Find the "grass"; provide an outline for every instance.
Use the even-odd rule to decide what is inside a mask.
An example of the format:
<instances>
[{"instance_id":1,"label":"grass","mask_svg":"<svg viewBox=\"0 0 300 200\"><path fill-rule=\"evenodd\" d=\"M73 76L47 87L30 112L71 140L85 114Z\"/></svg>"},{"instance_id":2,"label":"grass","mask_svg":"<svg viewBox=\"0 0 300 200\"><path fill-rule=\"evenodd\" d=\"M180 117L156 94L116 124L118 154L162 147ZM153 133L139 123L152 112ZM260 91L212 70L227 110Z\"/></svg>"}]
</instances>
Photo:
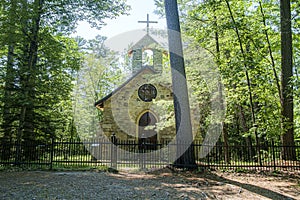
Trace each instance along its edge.
<instances>
[{"instance_id":1,"label":"grass","mask_svg":"<svg viewBox=\"0 0 300 200\"><path fill-rule=\"evenodd\" d=\"M69 163L65 165L63 164L57 164L53 165L51 170L49 165L29 165L31 166L25 165L0 165L0 171L10 172L11 171L34 171L39 170L46 171L105 171L112 172L115 170L112 170L108 167L104 165L95 165L95 166L80 164L71 164Z\"/></svg>"},{"instance_id":2,"label":"grass","mask_svg":"<svg viewBox=\"0 0 300 200\"><path fill-rule=\"evenodd\" d=\"M14 171L28 171L45 170L49 170L49 167L45 165L29 165L31 166L25 165L0 165L0 171L12 172L12 171L16 172Z\"/></svg>"}]
</instances>

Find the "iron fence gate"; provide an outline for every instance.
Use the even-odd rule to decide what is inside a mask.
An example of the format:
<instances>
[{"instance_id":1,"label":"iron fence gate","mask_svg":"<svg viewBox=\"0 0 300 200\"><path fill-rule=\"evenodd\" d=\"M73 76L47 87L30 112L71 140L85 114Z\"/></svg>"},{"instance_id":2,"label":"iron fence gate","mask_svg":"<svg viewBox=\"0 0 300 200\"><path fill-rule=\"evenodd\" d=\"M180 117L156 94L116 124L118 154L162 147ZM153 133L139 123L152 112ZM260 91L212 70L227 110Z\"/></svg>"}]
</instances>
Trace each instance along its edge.
<instances>
[{"instance_id":1,"label":"iron fence gate","mask_svg":"<svg viewBox=\"0 0 300 200\"><path fill-rule=\"evenodd\" d=\"M81 166L93 167L101 165L106 165L117 169L124 168L159 168L171 165L176 159L176 149L183 144L170 143L169 141L163 141L159 143L151 144L141 143L134 141L123 141L115 139L111 140L104 139L102 140L91 140L87 141L73 140L64 141L57 140L46 143L39 143L35 142L27 143L20 143L12 142L8 144L0 144L0 166L21 166L27 168L46 168L51 169L57 167L69 167L69 168ZM196 162L199 167L214 169L235 169L237 168L259 170L300 170L300 144L288 147L284 147L279 144L272 142L257 146L252 146L241 144L235 144L226 146L220 142L213 146L202 145L200 141L195 141L190 145L192 146ZM282 160L282 148L286 148L291 152L295 152L296 158L292 160ZM204 149L211 149L208 154L203 157L199 156ZM259 148L259 155L256 153Z\"/></svg>"}]
</instances>

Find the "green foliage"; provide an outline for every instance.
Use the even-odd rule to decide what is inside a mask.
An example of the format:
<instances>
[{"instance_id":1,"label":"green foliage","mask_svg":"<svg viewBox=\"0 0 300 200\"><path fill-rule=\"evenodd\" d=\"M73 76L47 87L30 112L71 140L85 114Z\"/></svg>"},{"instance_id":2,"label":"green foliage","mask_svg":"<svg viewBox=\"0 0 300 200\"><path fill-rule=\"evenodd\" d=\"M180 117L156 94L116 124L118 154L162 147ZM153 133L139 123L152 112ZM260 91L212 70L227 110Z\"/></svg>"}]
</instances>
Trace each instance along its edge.
<instances>
[{"instance_id":1,"label":"green foliage","mask_svg":"<svg viewBox=\"0 0 300 200\"><path fill-rule=\"evenodd\" d=\"M77 72L82 66L83 55L78 47L78 43L67 36L75 31L78 21L83 20L87 21L93 26L99 28L104 24L103 19L108 18L112 18L120 14L125 14L129 8L124 1L114 1L109 0L99 1L79 1L75 0L69 1L62 1L58 0L52 1L47 0L43 1L36 0L32 1L11 0L11 1L0 1L0 56L1 60L0 67L0 95L1 101L0 106L1 118L0 116L1 127L0 134L1 142L6 143L16 140L19 142L35 140L46 141L51 137L76 137L76 128L74 125L72 93ZM3 156L9 156L9 151L8 154Z\"/></svg>"},{"instance_id":2,"label":"green foliage","mask_svg":"<svg viewBox=\"0 0 300 200\"><path fill-rule=\"evenodd\" d=\"M280 63L280 32L279 5L277 1L248 1L240 0L228 1L200 1L198 2L186 0L181 2L179 8L181 12L181 24L182 32L189 36L188 44L204 48L213 56L222 77L222 82L225 88L225 98L227 105L226 119L225 123L229 125L228 130L230 135L230 140L242 140L249 137L254 138L256 130L259 138L263 139L279 139L282 132L281 125L280 82L279 77L281 68ZM299 29L298 10L297 3L292 3L293 26L293 30L295 34L294 41L294 56L295 70L298 70L298 61L299 59L297 33ZM199 107L206 108L209 103L208 97L203 90L203 85L195 72L187 75L188 79L195 80L192 84L193 90L199 92L198 96L204 104ZM299 137L299 115L297 103L295 103L296 138ZM186 57L187 66L195 66L200 65L203 59L195 59L191 64ZM157 12L163 14L163 3L156 1L158 8ZM299 85L298 80L298 72L296 71L295 85ZM201 127L206 127L207 122L201 121ZM298 87L295 87L295 97L298 97ZM202 54L194 50L194 54ZM209 113L209 109L206 111L200 113ZM252 101L250 97L250 90L252 94ZM298 98L294 99L298 103Z\"/></svg>"},{"instance_id":3,"label":"green foliage","mask_svg":"<svg viewBox=\"0 0 300 200\"><path fill-rule=\"evenodd\" d=\"M76 86L73 92L74 101L73 102L73 113L77 134L82 138L95 138L99 132L99 123L102 119L102 112L93 107L95 102L109 94L115 87L120 85L124 74L121 70L120 64L118 60L118 55L104 47L105 38L99 36L93 40L87 41L85 45L81 47L85 52L83 64L80 70L78 71L76 81Z\"/></svg>"},{"instance_id":4,"label":"green foliage","mask_svg":"<svg viewBox=\"0 0 300 200\"><path fill-rule=\"evenodd\" d=\"M73 0L57 0L53 1L49 1L45 1L45 9L43 15L44 17L42 23L46 26L51 28L58 32L62 32L71 33L75 31L78 21L86 21L90 23L93 27L100 28L104 25L103 19L108 18L114 18L119 15L125 14L131 8L125 4L126 0L117 0L119 1L111 0L95 0L91 1Z\"/></svg>"}]
</instances>

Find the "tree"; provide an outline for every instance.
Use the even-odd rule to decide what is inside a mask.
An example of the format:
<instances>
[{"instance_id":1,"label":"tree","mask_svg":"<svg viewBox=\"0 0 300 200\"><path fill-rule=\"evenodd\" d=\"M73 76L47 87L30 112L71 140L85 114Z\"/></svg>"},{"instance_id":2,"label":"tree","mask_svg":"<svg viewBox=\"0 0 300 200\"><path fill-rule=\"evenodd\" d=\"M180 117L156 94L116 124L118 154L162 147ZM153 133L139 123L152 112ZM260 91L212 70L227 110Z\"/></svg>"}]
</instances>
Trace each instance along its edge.
<instances>
[{"instance_id":1,"label":"tree","mask_svg":"<svg viewBox=\"0 0 300 200\"><path fill-rule=\"evenodd\" d=\"M299 108L297 104L298 100L294 94L299 92L299 21L299 2L294 1L284 2L285 6L291 4L290 10L285 12L293 15L288 17L286 21L277 17L280 13L279 1L257 1L235 0L230 1L222 0L210 0L200 1L182 0L179 6L181 15L182 29L193 40L185 40L186 44L193 44L209 51L214 57L222 76L222 82L226 89L225 97L227 104L226 120L229 143L245 142L251 147L254 140L259 146L266 141L274 140L288 146L293 146L294 142L286 142L294 140L295 134L292 134L293 122L292 118L293 112L293 99L295 108L295 117L299 119ZM159 8L158 12L163 14L161 1L155 1ZM280 36L291 34L286 39L282 39L283 44L278 43ZM289 147L284 149L282 153L294 156L294 152L288 152ZM261 152L258 148L256 152L250 152L253 157ZM296 139L299 134L299 129L296 125ZM194 88L201 87L195 83ZM200 125L205 126L202 120ZM286 23L290 24L288 29ZM201 58L197 61L201 63ZM197 62L192 65L197 66ZM292 65L294 60L294 69ZM286 107L287 103L290 107Z\"/></svg>"},{"instance_id":2,"label":"tree","mask_svg":"<svg viewBox=\"0 0 300 200\"><path fill-rule=\"evenodd\" d=\"M16 0L10 1L1 1L1 17L3 22L0 27L1 33L4 37L1 37L1 46L6 48L4 50L8 56L2 58L6 68L4 73L5 87L1 90L3 102L2 107L2 129L4 137L2 142L6 143L8 140L17 139L18 143L25 142L31 142L39 140L46 140L50 130L51 134L63 126L57 126L59 121L57 118L63 111L62 106L70 97L74 76L74 72L80 67L81 59L77 46L72 39L66 37L75 30L78 20L85 20L89 22L94 26L100 28L103 23L103 18L111 18L119 14L125 13L128 8L123 1L81 1L77 0L67 1L60 1L36 0L32 1Z\"/></svg>"},{"instance_id":3,"label":"tree","mask_svg":"<svg viewBox=\"0 0 300 200\"><path fill-rule=\"evenodd\" d=\"M176 126L177 153L177 159L174 164L175 166L183 168L193 168L197 167L195 161L195 157L194 153L193 148L191 144L193 140L192 130L190 116L190 109L186 79L183 56L182 43L180 33L181 32L180 28L178 12L177 1L171 0L165 0L165 6L168 29L168 38L169 44L170 58L172 77L172 84L174 96L174 106Z\"/></svg>"},{"instance_id":4,"label":"tree","mask_svg":"<svg viewBox=\"0 0 300 200\"><path fill-rule=\"evenodd\" d=\"M292 82L293 72L293 53L292 49L293 47L292 42L291 9L290 0L280 0L280 13L281 19L280 23L281 27L281 95L282 117L282 128L283 132L281 136L282 144L284 146L282 150L282 155L283 159L290 160L296 160L296 154L295 149L289 147L295 146L294 139L294 125L293 120L294 122L293 95L293 86Z\"/></svg>"},{"instance_id":5,"label":"tree","mask_svg":"<svg viewBox=\"0 0 300 200\"><path fill-rule=\"evenodd\" d=\"M123 75L118 62L117 54L104 47L105 37L97 36L95 39L86 41L84 46L80 46L85 55L84 56L83 64L80 70L77 72L76 83L73 93L74 98L73 105L73 115L76 125L77 135L85 139L90 139L99 137L99 123L102 119L102 112L94 108L94 103L103 97L109 94L114 87L120 84L123 79ZM76 38L78 42L80 39Z\"/></svg>"}]
</instances>

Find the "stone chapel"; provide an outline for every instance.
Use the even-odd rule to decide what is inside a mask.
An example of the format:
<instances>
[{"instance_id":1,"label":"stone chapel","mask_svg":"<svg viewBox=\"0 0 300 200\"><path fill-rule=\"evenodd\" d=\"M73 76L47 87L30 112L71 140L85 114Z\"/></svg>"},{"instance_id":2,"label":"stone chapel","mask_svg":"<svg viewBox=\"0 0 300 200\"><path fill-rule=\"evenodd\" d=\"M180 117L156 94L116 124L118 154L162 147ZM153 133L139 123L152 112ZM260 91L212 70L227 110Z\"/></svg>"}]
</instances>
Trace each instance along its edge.
<instances>
[{"instance_id":1,"label":"stone chapel","mask_svg":"<svg viewBox=\"0 0 300 200\"><path fill-rule=\"evenodd\" d=\"M173 103L173 95L171 87L171 84L164 85L158 80L162 71L162 66L163 58L168 56L168 52L154 37L149 34L149 23L147 23L147 33L136 43L129 49L128 54L131 59L131 77L115 90L95 103L95 106L103 112L103 118L100 123L103 134L109 138L114 133L119 140L126 140L138 142L153 143L159 143L168 140L172 140L175 136L175 121L174 125L163 128L157 129L157 125L160 121L160 127L163 122L162 116L169 115L172 111L162 108L161 102Z\"/></svg>"}]
</instances>

